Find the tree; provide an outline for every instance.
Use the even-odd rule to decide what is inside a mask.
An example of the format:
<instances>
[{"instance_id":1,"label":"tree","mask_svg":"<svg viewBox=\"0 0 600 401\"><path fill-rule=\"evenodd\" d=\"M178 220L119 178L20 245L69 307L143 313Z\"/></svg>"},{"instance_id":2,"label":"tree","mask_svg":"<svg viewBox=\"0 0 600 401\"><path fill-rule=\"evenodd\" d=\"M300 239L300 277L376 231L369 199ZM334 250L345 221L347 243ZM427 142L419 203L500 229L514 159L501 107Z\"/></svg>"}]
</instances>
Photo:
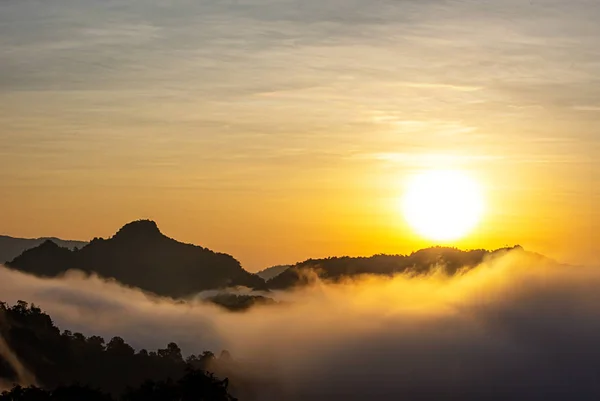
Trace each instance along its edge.
<instances>
[{"instance_id":1,"label":"tree","mask_svg":"<svg viewBox=\"0 0 600 401\"><path fill-rule=\"evenodd\" d=\"M107 345L107 351L116 354L124 356L130 356L136 354L133 348L125 342L123 338L119 337L113 337Z\"/></svg>"},{"instance_id":2,"label":"tree","mask_svg":"<svg viewBox=\"0 0 600 401\"><path fill-rule=\"evenodd\" d=\"M218 364L212 352L207 351L184 361L180 347L174 342L169 343L165 349L154 351L141 350L137 353L122 337L114 337L108 343L100 336L87 336L66 330L62 333L49 316L35 306L22 301L10 307L0 301L0 312L3 316L0 332L9 347L45 390L33 388L25 389L18 387L3 396L0 401L79 401L83 400L102 401L106 399L100 392L94 389L98 388L116 398L120 397L127 388L138 389L144 381L150 380L154 382L152 393L161 401L168 401L171 393L179 401L181 397L181 387L178 380L186 375L186 365L192 371L202 372L207 369L218 369ZM195 379L188 383L188 387L209 394L222 394L222 389L227 382L214 378L208 379L196 372ZM16 379L14 370L0 356L0 380L10 383ZM74 386L79 383L85 387Z\"/></svg>"},{"instance_id":3,"label":"tree","mask_svg":"<svg viewBox=\"0 0 600 401\"><path fill-rule=\"evenodd\" d=\"M165 358L169 358L177 362L183 361L182 353L180 347L175 343L172 342L168 344L166 349L159 349L157 354L161 357Z\"/></svg>"}]
</instances>

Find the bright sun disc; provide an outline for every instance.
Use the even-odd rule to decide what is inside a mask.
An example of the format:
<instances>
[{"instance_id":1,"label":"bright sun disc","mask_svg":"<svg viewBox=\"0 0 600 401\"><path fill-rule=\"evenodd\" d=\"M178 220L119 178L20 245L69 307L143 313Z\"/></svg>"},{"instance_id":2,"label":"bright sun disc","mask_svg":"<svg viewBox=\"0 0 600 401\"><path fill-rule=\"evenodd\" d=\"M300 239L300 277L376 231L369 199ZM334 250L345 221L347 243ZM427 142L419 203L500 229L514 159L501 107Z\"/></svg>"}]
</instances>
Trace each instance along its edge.
<instances>
[{"instance_id":1,"label":"bright sun disc","mask_svg":"<svg viewBox=\"0 0 600 401\"><path fill-rule=\"evenodd\" d=\"M403 212L406 219L412 228L421 235L432 240L441 241L448 241L462 238L472 230L480 220L483 212L483 198L478 183L462 172L449 170L423 172L415 176L409 182L403 200Z\"/></svg>"}]
</instances>

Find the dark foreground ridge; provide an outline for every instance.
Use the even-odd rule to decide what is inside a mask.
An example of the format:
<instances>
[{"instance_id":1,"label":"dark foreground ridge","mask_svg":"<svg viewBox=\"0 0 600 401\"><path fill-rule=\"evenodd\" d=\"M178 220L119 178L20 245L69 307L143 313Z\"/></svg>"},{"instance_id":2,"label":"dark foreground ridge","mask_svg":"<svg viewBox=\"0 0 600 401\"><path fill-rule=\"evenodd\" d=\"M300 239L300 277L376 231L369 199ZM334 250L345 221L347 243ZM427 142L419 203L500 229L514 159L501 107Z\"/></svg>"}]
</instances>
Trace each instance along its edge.
<instances>
[{"instance_id":1,"label":"dark foreground ridge","mask_svg":"<svg viewBox=\"0 0 600 401\"><path fill-rule=\"evenodd\" d=\"M54 277L62 274L71 269L77 269L87 273L95 273L102 277L115 279L126 285L140 288L159 295L177 298L195 294L204 290L240 286L258 289L264 289L264 281L259 277L244 270L238 261L229 255L215 252L199 246L181 243L162 234L154 221L142 220L127 224L111 238L107 239L96 238L79 250L72 250L58 246L52 241L47 241L35 248L28 250L7 264L11 268L44 277Z\"/></svg>"},{"instance_id":2,"label":"dark foreground ridge","mask_svg":"<svg viewBox=\"0 0 600 401\"><path fill-rule=\"evenodd\" d=\"M0 396L0 401L45 401L49 400L72 401L110 401L114 399L125 401L153 401L197 400L226 401L235 400L228 392L229 382L225 377L228 368L233 362L228 352L223 351L218 359L210 350L184 359L178 345L172 342L164 349L149 352L145 350L136 351L120 337L115 337L107 343L99 336L85 337L82 333L60 332L50 317L35 306L20 301L12 307L0 302L0 384L33 386L29 388L16 387ZM24 371L7 358L7 352L13 353ZM219 379L208 371L221 373Z\"/></svg>"}]
</instances>

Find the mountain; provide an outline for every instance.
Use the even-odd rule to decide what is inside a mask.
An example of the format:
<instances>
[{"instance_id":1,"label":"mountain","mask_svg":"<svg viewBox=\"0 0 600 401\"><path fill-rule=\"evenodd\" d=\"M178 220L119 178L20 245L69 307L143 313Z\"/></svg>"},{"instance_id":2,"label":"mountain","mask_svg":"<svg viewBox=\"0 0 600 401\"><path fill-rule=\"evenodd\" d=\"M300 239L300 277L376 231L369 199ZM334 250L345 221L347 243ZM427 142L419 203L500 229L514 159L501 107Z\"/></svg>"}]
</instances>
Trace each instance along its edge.
<instances>
[{"instance_id":1,"label":"mountain","mask_svg":"<svg viewBox=\"0 0 600 401\"><path fill-rule=\"evenodd\" d=\"M461 269L467 269L475 267L483 262L485 258L497 253L522 248L518 246L513 248L504 248L493 251L481 250L463 251L455 248L437 247L423 249L408 255L377 255L370 257L335 257L324 259L311 259L294 265L275 277L267 281L267 287L272 290L279 290L309 284L317 276L322 279L332 281L338 281L344 278L368 274L383 275L391 275L400 273L425 274L430 272L437 266L442 266L448 274L454 275Z\"/></svg>"},{"instance_id":2,"label":"mountain","mask_svg":"<svg viewBox=\"0 0 600 401\"><path fill-rule=\"evenodd\" d=\"M290 265L280 265L276 266L270 267L256 273L261 278L266 281L270 280L275 277L279 275L292 266Z\"/></svg>"},{"instance_id":3,"label":"mountain","mask_svg":"<svg viewBox=\"0 0 600 401\"><path fill-rule=\"evenodd\" d=\"M455 248L437 247L420 250L409 255L377 255L370 257L333 257L325 259L310 259L292 266L275 266L255 274L245 271L237 260L228 254L216 253L203 247L181 243L162 234L154 221L141 220L125 225L110 239L96 238L80 249L71 249L60 246L52 240L47 240L35 248L27 250L6 265L11 268L45 277L54 277L72 269L78 269L90 274L95 273L102 277L115 279L123 284L161 295L179 298L207 290L241 286L257 290L279 290L307 284L317 276L322 279L335 282L345 278L368 274L389 276L397 273L426 274L441 265L449 275L453 275L460 269L468 269L478 265L491 255L519 248L503 248L495 251L479 250L463 251ZM260 297L219 297L210 301L235 310L243 310L257 303L269 303Z\"/></svg>"},{"instance_id":4,"label":"mountain","mask_svg":"<svg viewBox=\"0 0 600 401\"><path fill-rule=\"evenodd\" d=\"M204 290L240 286L256 289L265 289L265 282L259 277L244 270L238 261L229 255L215 252L202 247L179 242L162 234L154 221L140 220L126 225L109 239L96 238L81 249L73 250L61 247L52 241L47 241L35 248L26 251L6 265L11 268L44 277L53 277L72 269L77 269L89 273L95 273L102 277L113 278L126 285L140 288L159 295L173 297L184 297Z\"/></svg>"},{"instance_id":5,"label":"mountain","mask_svg":"<svg viewBox=\"0 0 600 401\"><path fill-rule=\"evenodd\" d=\"M62 247L69 248L69 249L80 248L88 244L87 242L79 241L64 240L56 238L38 238L34 239L16 238L8 236L4 236L0 235L0 264L12 260L26 250L37 247L46 241L50 240Z\"/></svg>"}]
</instances>

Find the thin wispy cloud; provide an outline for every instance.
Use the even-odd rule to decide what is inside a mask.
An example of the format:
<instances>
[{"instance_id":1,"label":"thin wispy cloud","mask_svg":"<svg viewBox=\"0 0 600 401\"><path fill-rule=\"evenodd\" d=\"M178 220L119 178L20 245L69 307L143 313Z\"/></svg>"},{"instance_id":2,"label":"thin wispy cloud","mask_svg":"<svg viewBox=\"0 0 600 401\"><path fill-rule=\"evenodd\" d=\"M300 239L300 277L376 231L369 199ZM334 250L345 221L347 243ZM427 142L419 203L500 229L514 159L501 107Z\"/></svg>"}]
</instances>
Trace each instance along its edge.
<instances>
[{"instance_id":1,"label":"thin wispy cloud","mask_svg":"<svg viewBox=\"0 0 600 401\"><path fill-rule=\"evenodd\" d=\"M197 183L216 183L214 187L199 186L198 194L228 198L232 187L244 188L238 209L263 202L255 197L261 191L285 197L288 191L319 193L323 187L348 192L368 192L360 183L373 182L381 162L357 154L372 155L412 151L487 156L477 167L491 180L509 180L506 154L528 160L546 160L547 168L538 174L554 177L544 192L548 198L556 187L566 188L577 182L580 194L587 192L591 153L597 148L600 117L595 111L600 88L599 11L596 2L583 0L497 1L410 0L390 1L247 0L232 2L195 2L179 0L163 4L144 0L122 4L114 1L24 0L0 2L0 156L6 166L0 174L7 188L22 188L28 182L31 194L63 206L64 201L44 190L47 176L67 188L114 188L115 211L123 188L193 187ZM156 191L154 196L160 204L178 204L180 198ZM17 192L4 210L13 210L26 202L24 192ZM131 217L123 212L110 223L114 226ZM315 176L330 182L312 186ZM575 160L567 171L562 160ZM540 146L536 138L552 138ZM199 198L185 202L203 204ZM273 216L273 225L284 217ZM5 222L15 214L6 212Z\"/></svg>"}]
</instances>

